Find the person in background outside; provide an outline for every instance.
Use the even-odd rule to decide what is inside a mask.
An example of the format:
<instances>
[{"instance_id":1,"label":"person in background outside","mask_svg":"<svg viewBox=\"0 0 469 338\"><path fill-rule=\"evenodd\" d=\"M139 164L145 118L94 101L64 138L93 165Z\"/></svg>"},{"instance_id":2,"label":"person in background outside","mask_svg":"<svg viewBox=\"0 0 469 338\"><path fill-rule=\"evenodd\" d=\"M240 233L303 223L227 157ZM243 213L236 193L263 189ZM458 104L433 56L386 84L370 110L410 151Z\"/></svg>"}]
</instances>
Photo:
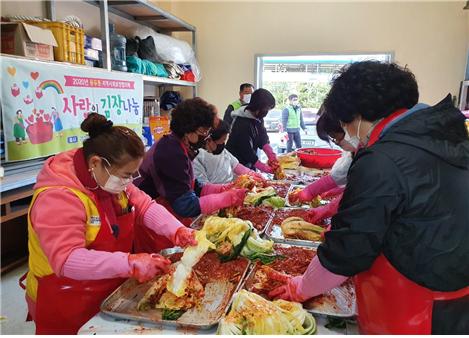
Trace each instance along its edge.
<instances>
[{"instance_id":1,"label":"person in background outside","mask_svg":"<svg viewBox=\"0 0 469 338\"><path fill-rule=\"evenodd\" d=\"M171 113L178 104L183 101L182 97L180 93L175 91L166 91L161 95L160 100L160 115L162 116L166 116L171 117Z\"/></svg>"},{"instance_id":2,"label":"person in background outside","mask_svg":"<svg viewBox=\"0 0 469 338\"><path fill-rule=\"evenodd\" d=\"M233 120L232 113L234 111L238 110L241 106L249 104L254 88L252 84L248 83L244 83L240 85L239 95L239 99L238 99L229 105L228 106L224 114L224 116L223 120L229 124L231 126Z\"/></svg>"},{"instance_id":3,"label":"person in background outside","mask_svg":"<svg viewBox=\"0 0 469 338\"><path fill-rule=\"evenodd\" d=\"M300 128L307 132L304 122L300 104L299 105L298 95L292 94L288 97L289 101L289 105L282 111L282 125L283 131L288 134L287 147L287 153L292 152L293 141L295 144L295 148L297 149L301 148L301 141Z\"/></svg>"},{"instance_id":4,"label":"person in background outside","mask_svg":"<svg viewBox=\"0 0 469 338\"><path fill-rule=\"evenodd\" d=\"M221 120L217 128L211 132L210 136L207 140L205 149L201 149L198 155L193 162L194 168L194 173L197 180L201 183L214 183L219 184L232 182L236 176L246 174L254 177L257 179L264 180L262 175L244 166L224 147L229 134L230 126L224 121Z\"/></svg>"},{"instance_id":5,"label":"person in background outside","mask_svg":"<svg viewBox=\"0 0 469 338\"><path fill-rule=\"evenodd\" d=\"M184 224L188 227L192 222L193 218L201 214L209 214L226 207L242 205L246 193L246 189L228 189L231 187L221 184L201 184L194 176L192 162L197 155L200 149L204 147L207 139L213 126L220 121L216 118L216 108L201 98L197 97L185 100L176 106L172 113L172 117L170 125L171 134L163 136L160 141L153 145L147 153L140 168L141 178L135 183L145 192L164 206ZM155 236L142 228L142 232L138 237L141 250L147 252L155 249L154 243L158 243L157 249L161 250L170 246L166 238L159 236L159 241L151 238Z\"/></svg>"},{"instance_id":6,"label":"person in background outside","mask_svg":"<svg viewBox=\"0 0 469 338\"><path fill-rule=\"evenodd\" d=\"M308 210L309 217L308 220L312 223L317 223L336 214L337 212L344 188L347 182L347 177L348 171L352 162L353 153L357 151L359 144L356 138L349 139L347 135L342 128L338 120L331 116L324 109L322 105L318 113L319 117L316 126L318 136L323 140L328 142L332 141L343 149L342 155L334 164L329 175L321 177L320 179L310 184L302 190L295 192L289 195L289 201L293 203L298 202L307 202L312 200L319 195L328 198L335 197L327 205Z\"/></svg>"},{"instance_id":7,"label":"person in background outside","mask_svg":"<svg viewBox=\"0 0 469 338\"><path fill-rule=\"evenodd\" d=\"M231 128L231 132L226 147L239 161L243 165L252 170L257 169L266 173L273 173L279 166L276 155L269 143L269 138L263 120L269 111L275 107L275 99L271 93L266 89L260 88L253 92L250 102L247 106L243 106L232 113L234 119ZM257 155L257 149L262 149L266 154L268 158L268 163L266 164L260 161Z\"/></svg>"},{"instance_id":8,"label":"person in background outside","mask_svg":"<svg viewBox=\"0 0 469 338\"><path fill-rule=\"evenodd\" d=\"M467 334L469 330L469 227L469 136L464 124L465 117L453 104L450 94L434 106L418 103L418 85L412 72L395 64L376 61L361 61L344 67L334 79L331 89L323 103L326 111L339 120L349 139L358 139L361 149L356 153L349 171L346 188L337 213L332 219L332 226L304 274L283 280L286 284L272 291L271 295L300 302L323 293L339 285L349 277L354 276L359 329L362 334Z\"/></svg>"},{"instance_id":9,"label":"person in background outside","mask_svg":"<svg viewBox=\"0 0 469 338\"><path fill-rule=\"evenodd\" d=\"M130 129L120 126L115 126L102 115L92 113L81 123L81 129L90 135L83 143L83 147L57 154L46 161L38 176L28 216L29 271L26 276L26 298L29 314L36 323L36 334L76 334L80 327L98 312L101 302L128 278L132 277L141 282L149 281L157 275L167 272L171 262L162 256L154 253L132 253L134 231L138 224L168 239L172 246L196 245L193 231L185 227L164 208L132 184L144 154L144 146L138 135Z\"/></svg>"}]
</instances>

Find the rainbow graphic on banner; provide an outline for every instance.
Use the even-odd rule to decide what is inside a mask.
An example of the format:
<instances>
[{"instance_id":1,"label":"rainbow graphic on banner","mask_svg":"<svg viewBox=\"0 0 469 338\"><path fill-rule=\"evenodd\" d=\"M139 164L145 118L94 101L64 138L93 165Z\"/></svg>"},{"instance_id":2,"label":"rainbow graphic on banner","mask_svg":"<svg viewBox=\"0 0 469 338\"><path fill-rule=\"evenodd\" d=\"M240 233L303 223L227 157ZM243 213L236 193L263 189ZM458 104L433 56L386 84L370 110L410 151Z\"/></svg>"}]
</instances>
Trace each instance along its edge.
<instances>
[{"instance_id":1,"label":"rainbow graphic on banner","mask_svg":"<svg viewBox=\"0 0 469 338\"><path fill-rule=\"evenodd\" d=\"M43 90L44 90L48 88L52 88L56 90L58 94L63 94L64 92L64 91L61 85L55 80L47 80L45 81L44 81L37 87Z\"/></svg>"}]
</instances>

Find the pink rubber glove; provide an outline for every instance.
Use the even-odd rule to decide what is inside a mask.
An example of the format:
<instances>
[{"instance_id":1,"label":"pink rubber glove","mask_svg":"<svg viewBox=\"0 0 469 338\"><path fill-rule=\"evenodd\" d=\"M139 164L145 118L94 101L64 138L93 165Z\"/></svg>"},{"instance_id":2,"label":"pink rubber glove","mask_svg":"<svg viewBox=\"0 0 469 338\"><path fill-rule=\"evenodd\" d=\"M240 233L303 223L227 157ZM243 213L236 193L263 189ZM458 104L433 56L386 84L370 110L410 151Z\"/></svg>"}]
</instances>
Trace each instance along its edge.
<instances>
[{"instance_id":1,"label":"pink rubber glove","mask_svg":"<svg viewBox=\"0 0 469 338\"><path fill-rule=\"evenodd\" d=\"M303 190L294 191L288 194L288 201L292 204L302 204L299 202L306 202L310 201L309 196L309 195L306 191L305 193L305 189L301 189Z\"/></svg>"},{"instance_id":2,"label":"pink rubber glove","mask_svg":"<svg viewBox=\"0 0 469 338\"><path fill-rule=\"evenodd\" d=\"M264 149L263 150L267 156L270 162L271 161L277 161L277 157L272 148L270 145L271 144L265 144L262 149Z\"/></svg>"},{"instance_id":3,"label":"pink rubber glove","mask_svg":"<svg viewBox=\"0 0 469 338\"><path fill-rule=\"evenodd\" d=\"M197 245L197 241L195 238L195 231L192 229L185 227L180 227L177 231L175 235L175 244L180 247L194 246Z\"/></svg>"},{"instance_id":4,"label":"pink rubber glove","mask_svg":"<svg viewBox=\"0 0 469 338\"><path fill-rule=\"evenodd\" d=\"M267 164L270 166L273 172L277 171L278 168L279 170L280 164L277 159L273 159L271 160L269 159Z\"/></svg>"},{"instance_id":5,"label":"pink rubber glove","mask_svg":"<svg viewBox=\"0 0 469 338\"><path fill-rule=\"evenodd\" d=\"M163 256L156 254L141 253L137 254L129 254L128 261L131 269L130 276L136 279L141 283L145 282L150 280L157 275L162 274L168 272L171 261Z\"/></svg>"},{"instance_id":6,"label":"pink rubber glove","mask_svg":"<svg viewBox=\"0 0 469 338\"><path fill-rule=\"evenodd\" d=\"M239 176L242 175L248 175L252 177L262 181L266 181L262 174L256 172L246 167L241 164L238 164L233 170L234 173Z\"/></svg>"},{"instance_id":7,"label":"pink rubber glove","mask_svg":"<svg viewBox=\"0 0 469 338\"><path fill-rule=\"evenodd\" d=\"M273 290L268 295L273 298L280 298L293 301L302 302L313 297L320 295L340 285L346 281L349 277L335 274L329 271L322 266L317 256L315 256L310 263L306 271L302 276L293 277L288 277L285 279L285 284Z\"/></svg>"},{"instance_id":8,"label":"pink rubber glove","mask_svg":"<svg viewBox=\"0 0 469 338\"><path fill-rule=\"evenodd\" d=\"M248 190L246 189L233 189L222 193L203 196L199 198L199 201L202 214L210 214L220 209L233 206L241 206Z\"/></svg>"},{"instance_id":9,"label":"pink rubber glove","mask_svg":"<svg viewBox=\"0 0 469 338\"><path fill-rule=\"evenodd\" d=\"M324 220L324 219L329 218L333 216L337 213L340 203L342 196L343 195L340 195L329 203L323 206L312 209L307 210L308 216L306 217L308 222L315 224L317 224Z\"/></svg>"},{"instance_id":10,"label":"pink rubber glove","mask_svg":"<svg viewBox=\"0 0 469 338\"><path fill-rule=\"evenodd\" d=\"M201 192L201 196L203 196L211 194L217 194L224 191L229 190L229 189L228 185L224 184L217 184L207 183L203 185Z\"/></svg>"},{"instance_id":11,"label":"pink rubber glove","mask_svg":"<svg viewBox=\"0 0 469 338\"><path fill-rule=\"evenodd\" d=\"M251 174L249 173L253 171L243 165L239 163L233 168L233 171L236 175L241 176L239 175Z\"/></svg>"},{"instance_id":12,"label":"pink rubber glove","mask_svg":"<svg viewBox=\"0 0 469 338\"><path fill-rule=\"evenodd\" d=\"M262 162L258 161L257 161L254 166L259 170L263 172L273 174L273 172L272 168L268 165Z\"/></svg>"},{"instance_id":13,"label":"pink rubber glove","mask_svg":"<svg viewBox=\"0 0 469 338\"><path fill-rule=\"evenodd\" d=\"M310 201L318 195L322 193L330 190L337 187L337 185L333 179L332 176L328 175L323 177L322 177L318 180L316 182L312 183L305 188L305 190L304 188L299 196L299 198L303 201Z\"/></svg>"},{"instance_id":14,"label":"pink rubber glove","mask_svg":"<svg viewBox=\"0 0 469 338\"><path fill-rule=\"evenodd\" d=\"M343 193L345 189L345 187L337 187L320 194L320 197L323 199L330 199Z\"/></svg>"},{"instance_id":15,"label":"pink rubber glove","mask_svg":"<svg viewBox=\"0 0 469 338\"><path fill-rule=\"evenodd\" d=\"M269 279L279 281L285 284L278 287L269 292L268 296L272 299L276 299L280 298L286 300L296 302L302 302L308 299L301 295L299 291L299 283L301 279L284 274L278 272L274 270L269 273Z\"/></svg>"}]
</instances>

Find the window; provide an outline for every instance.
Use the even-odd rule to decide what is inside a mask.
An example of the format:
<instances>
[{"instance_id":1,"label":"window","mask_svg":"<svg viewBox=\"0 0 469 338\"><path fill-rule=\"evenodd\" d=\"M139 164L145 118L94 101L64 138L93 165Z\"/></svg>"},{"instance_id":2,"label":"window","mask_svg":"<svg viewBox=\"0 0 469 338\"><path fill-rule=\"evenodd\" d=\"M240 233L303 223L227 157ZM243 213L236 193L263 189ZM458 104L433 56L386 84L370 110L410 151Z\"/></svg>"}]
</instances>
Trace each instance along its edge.
<instances>
[{"instance_id":1,"label":"window","mask_svg":"<svg viewBox=\"0 0 469 338\"><path fill-rule=\"evenodd\" d=\"M288 96L293 93L298 95L308 133L308 135L302 135L303 146L330 146L316 137L315 126L317 118L317 112L329 90L333 75L345 65L354 62L366 60L376 60L386 62L391 62L393 58L392 52L363 54L331 54L277 55L256 55L256 88L264 88L272 92L276 100L275 111L282 111L288 104ZM270 143L278 146L279 152L283 147L282 142L277 140L278 136L272 134L279 131L278 122L282 118L275 113L267 116L266 127L270 134Z\"/></svg>"}]
</instances>

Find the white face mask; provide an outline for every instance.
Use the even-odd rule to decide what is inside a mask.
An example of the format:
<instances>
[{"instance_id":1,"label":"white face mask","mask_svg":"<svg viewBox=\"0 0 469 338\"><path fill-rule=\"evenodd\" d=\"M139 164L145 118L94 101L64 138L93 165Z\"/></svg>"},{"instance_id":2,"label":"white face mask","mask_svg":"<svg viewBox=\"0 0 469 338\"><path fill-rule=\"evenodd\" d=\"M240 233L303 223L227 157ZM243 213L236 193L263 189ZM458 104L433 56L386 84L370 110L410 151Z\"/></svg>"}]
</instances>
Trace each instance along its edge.
<instances>
[{"instance_id":1,"label":"white face mask","mask_svg":"<svg viewBox=\"0 0 469 338\"><path fill-rule=\"evenodd\" d=\"M246 104L250 103L251 95L252 94L243 94L243 99L242 99L244 103L248 103Z\"/></svg>"},{"instance_id":2,"label":"white face mask","mask_svg":"<svg viewBox=\"0 0 469 338\"><path fill-rule=\"evenodd\" d=\"M353 145L349 142L345 140L345 136L343 140L336 144L339 146L344 150L350 152L356 152L358 148L359 147L357 147Z\"/></svg>"},{"instance_id":3,"label":"white face mask","mask_svg":"<svg viewBox=\"0 0 469 338\"><path fill-rule=\"evenodd\" d=\"M104 168L108 174L110 176L109 177L104 185L104 186L99 185L103 190L113 194L118 194L124 191L125 191L126 187L132 182L134 178L133 177L129 178L121 178L117 176L111 174L106 167L105 165ZM108 164L110 167L110 164L108 160L104 158L101 159L105 160ZM92 172L94 179L97 181L95 174Z\"/></svg>"},{"instance_id":4,"label":"white face mask","mask_svg":"<svg viewBox=\"0 0 469 338\"><path fill-rule=\"evenodd\" d=\"M345 127L343 127L343 129L345 133L344 137L344 141L348 142L350 145L356 149L358 149L360 145L360 139L358 135L359 135L361 123L361 117L360 119L357 130L357 135L356 135L352 137L350 135Z\"/></svg>"}]
</instances>

